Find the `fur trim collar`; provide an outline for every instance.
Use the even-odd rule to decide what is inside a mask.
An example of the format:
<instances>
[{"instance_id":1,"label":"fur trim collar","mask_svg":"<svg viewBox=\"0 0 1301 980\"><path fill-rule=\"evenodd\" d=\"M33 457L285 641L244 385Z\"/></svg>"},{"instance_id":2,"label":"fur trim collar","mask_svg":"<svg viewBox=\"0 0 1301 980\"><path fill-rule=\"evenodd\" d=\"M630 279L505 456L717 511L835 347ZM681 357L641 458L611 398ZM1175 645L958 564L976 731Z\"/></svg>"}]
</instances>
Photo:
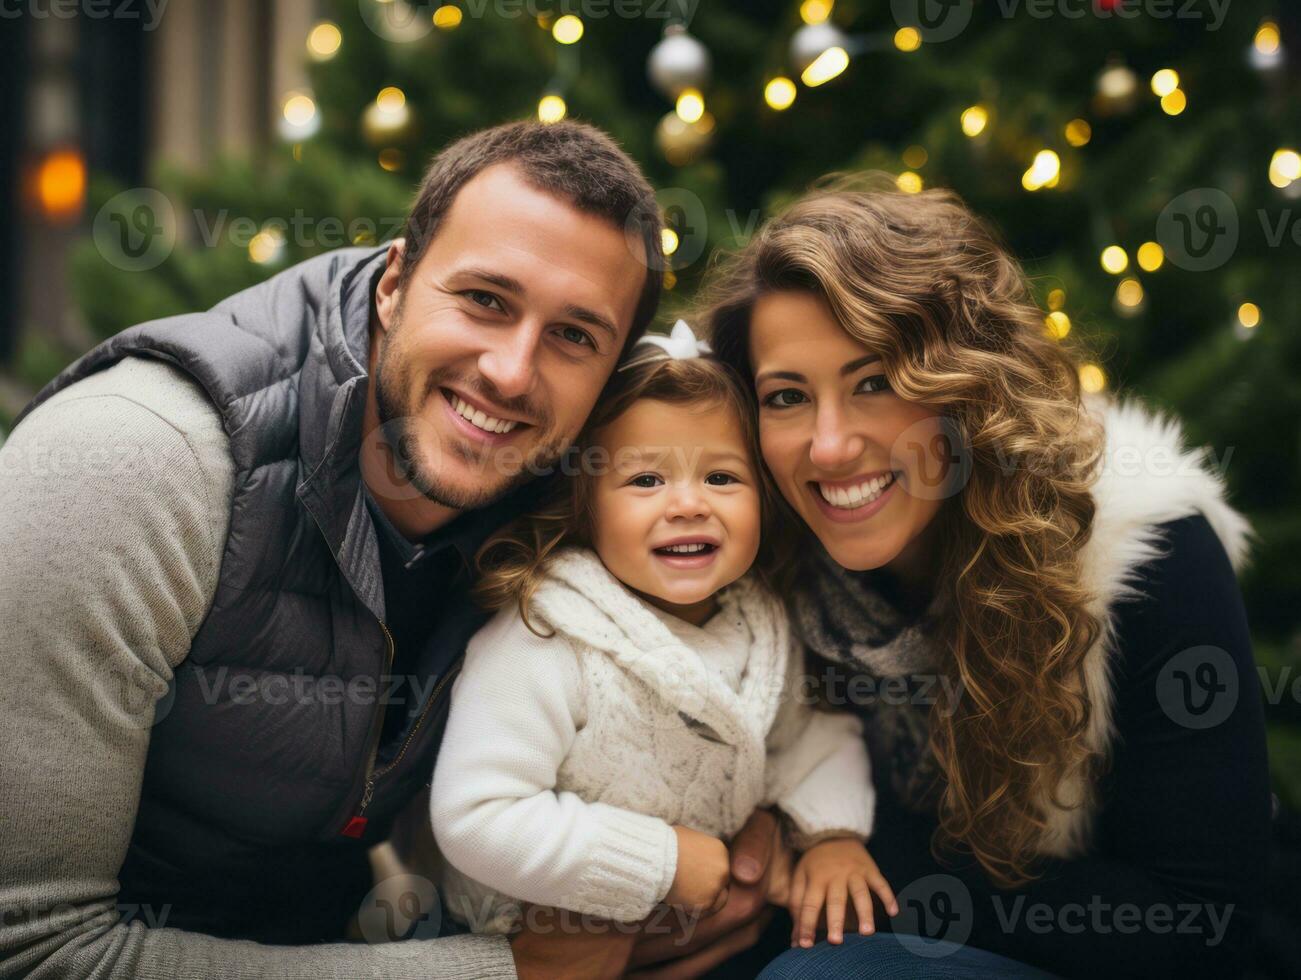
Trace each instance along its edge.
<instances>
[{"instance_id":1,"label":"fur trim collar","mask_svg":"<svg viewBox=\"0 0 1301 980\"><path fill-rule=\"evenodd\" d=\"M1088 410L1102 421L1105 428L1105 455L1093 493L1096 505L1092 536L1081 553L1083 581L1095 597L1089 609L1104 624L1101 636L1085 656L1083 681L1092 711L1086 739L1090 747L1108 757L1116 740L1112 662L1114 656L1116 604L1141 595L1134 581L1140 568L1161 553L1162 537L1157 525L1201 512L1222 542L1236 573L1247 562L1251 533L1247 520L1228 505L1224 483L1204 449L1186 449L1180 424L1173 418L1152 411L1136 400L1095 399L1087 403ZM1064 858L1081 854L1088 846L1097 803L1080 774L1066 780L1058 792L1065 807L1046 803L1047 824L1042 849L1043 853Z\"/></svg>"}]
</instances>

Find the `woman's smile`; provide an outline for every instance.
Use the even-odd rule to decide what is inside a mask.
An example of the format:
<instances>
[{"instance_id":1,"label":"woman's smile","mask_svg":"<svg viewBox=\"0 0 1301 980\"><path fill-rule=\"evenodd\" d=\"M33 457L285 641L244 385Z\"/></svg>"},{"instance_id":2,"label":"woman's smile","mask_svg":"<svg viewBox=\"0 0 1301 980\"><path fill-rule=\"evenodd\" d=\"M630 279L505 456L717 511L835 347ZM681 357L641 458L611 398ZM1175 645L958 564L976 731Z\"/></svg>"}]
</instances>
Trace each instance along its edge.
<instances>
[{"instance_id":1,"label":"woman's smile","mask_svg":"<svg viewBox=\"0 0 1301 980\"><path fill-rule=\"evenodd\" d=\"M883 509L894 496L893 492L902 473L896 470L887 470L839 481L810 481L808 485L815 503L828 519L839 522L852 522L866 519L875 515Z\"/></svg>"}]
</instances>

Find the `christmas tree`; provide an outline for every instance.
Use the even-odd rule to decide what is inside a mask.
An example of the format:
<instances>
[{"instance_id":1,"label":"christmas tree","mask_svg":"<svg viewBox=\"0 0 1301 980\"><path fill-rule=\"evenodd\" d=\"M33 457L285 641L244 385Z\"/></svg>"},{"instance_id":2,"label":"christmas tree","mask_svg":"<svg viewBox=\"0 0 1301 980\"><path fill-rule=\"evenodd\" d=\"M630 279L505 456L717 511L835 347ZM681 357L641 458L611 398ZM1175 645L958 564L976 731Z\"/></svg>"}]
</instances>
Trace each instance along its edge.
<instances>
[{"instance_id":1,"label":"christmas tree","mask_svg":"<svg viewBox=\"0 0 1301 980\"><path fill-rule=\"evenodd\" d=\"M576 116L602 126L645 166L670 223L665 323L689 302L712 251L740 245L763 217L827 171L884 170L905 190L950 186L999 228L1032 277L1049 332L1090 352L1082 377L1087 388L1132 391L1182 417L1194 442L1208 445L1260 540L1244 582L1258 658L1270 696L1270 741L1276 788L1293 809L1301 806L1301 703L1290 694L1301 660L1296 601L1301 592L1301 437L1301 332L1296 327L1301 281L1286 273L1301 252L1301 165L1296 74L1286 58L1298 24L1293 8L1264 0L1067 0L788 2L475 3L422 4L401 0L338 0L304 41L312 88L284 95L280 143L256 161L233 161L209 173L169 173L164 188L195 226L154 266L112 255L90 238L74 258L79 301L94 332L103 336L143 319L202 308L313 253L392 237L428 158L457 135L511 118ZM121 189L98 186L92 211ZM127 201L121 221L139 216L139 202Z\"/></svg>"}]
</instances>

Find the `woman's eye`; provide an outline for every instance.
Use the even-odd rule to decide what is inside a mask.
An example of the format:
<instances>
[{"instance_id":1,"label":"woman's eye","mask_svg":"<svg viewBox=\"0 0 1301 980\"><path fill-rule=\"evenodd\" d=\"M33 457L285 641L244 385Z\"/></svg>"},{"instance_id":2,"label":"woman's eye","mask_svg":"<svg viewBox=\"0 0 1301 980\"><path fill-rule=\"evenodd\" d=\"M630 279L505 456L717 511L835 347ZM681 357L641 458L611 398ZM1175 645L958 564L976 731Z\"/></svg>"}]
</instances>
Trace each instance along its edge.
<instances>
[{"instance_id":1,"label":"woman's eye","mask_svg":"<svg viewBox=\"0 0 1301 980\"><path fill-rule=\"evenodd\" d=\"M888 380L884 374L879 374L866 377L860 383L857 390L861 392L874 392L888 390L889 386Z\"/></svg>"},{"instance_id":2,"label":"woman's eye","mask_svg":"<svg viewBox=\"0 0 1301 980\"><path fill-rule=\"evenodd\" d=\"M566 326L561 328L560 333L564 339L572 343L591 347L595 349L595 344L589 334L579 328L571 326Z\"/></svg>"},{"instance_id":3,"label":"woman's eye","mask_svg":"<svg viewBox=\"0 0 1301 980\"><path fill-rule=\"evenodd\" d=\"M496 304L496 308L504 311L499 299L493 294L486 291L475 289L465 290L464 293L474 304L489 308L494 308L492 304Z\"/></svg>"},{"instance_id":4,"label":"woman's eye","mask_svg":"<svg viewBox=\"0 0 1301 980\"><path fill-rule=\"evenodd\" d=\"M654 474L641 474L629 481L629 485L645 488L650 488L655 486L662 482L658 476Z\"/></svg>"},{"instance_id":5,"label":"woman's eye","mask_svg":"<svg viewBox=\"0 0 1301 980\"><path fill-rule=\"evenodd\" d=\"M740 482L738 478L729 473L723 472L710 473L706 478L706 483L715 486L721 486L728 485L732 483Z\"/></svg>"},{"instance_id":6,"label":"woman's eye","mask_svg":"<svg viewBox=\"0 0 1301 980\"><path fill-rule=\"evenodd\" d=\"M804 394L796 389L783 389L772 393L764 398L763 405L780 408L789 407L804 401Z\"/></svg>"}]
</instances>

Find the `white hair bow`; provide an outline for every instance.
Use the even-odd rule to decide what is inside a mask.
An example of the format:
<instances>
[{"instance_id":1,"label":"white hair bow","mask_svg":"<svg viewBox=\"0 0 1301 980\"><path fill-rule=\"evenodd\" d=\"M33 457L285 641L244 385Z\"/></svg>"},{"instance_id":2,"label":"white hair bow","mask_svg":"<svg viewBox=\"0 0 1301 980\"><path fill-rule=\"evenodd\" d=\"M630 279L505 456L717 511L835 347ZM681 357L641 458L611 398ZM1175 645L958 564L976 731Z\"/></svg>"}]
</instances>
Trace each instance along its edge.
<instances>
[{"instance_id":1,"label":"white hair bow","mask_svg":"<svg viewBox=\"0 0 1301 980\"><path fill-rule=\"evenodd\" d=\"M649 344L663 349L672 358L677 359L697 357L711 353L711 348L705 341L697 339L691 328L685 320L678 319L668 336L648 334L639 339L638 344Z\"/></svg>"}]
</instances>

